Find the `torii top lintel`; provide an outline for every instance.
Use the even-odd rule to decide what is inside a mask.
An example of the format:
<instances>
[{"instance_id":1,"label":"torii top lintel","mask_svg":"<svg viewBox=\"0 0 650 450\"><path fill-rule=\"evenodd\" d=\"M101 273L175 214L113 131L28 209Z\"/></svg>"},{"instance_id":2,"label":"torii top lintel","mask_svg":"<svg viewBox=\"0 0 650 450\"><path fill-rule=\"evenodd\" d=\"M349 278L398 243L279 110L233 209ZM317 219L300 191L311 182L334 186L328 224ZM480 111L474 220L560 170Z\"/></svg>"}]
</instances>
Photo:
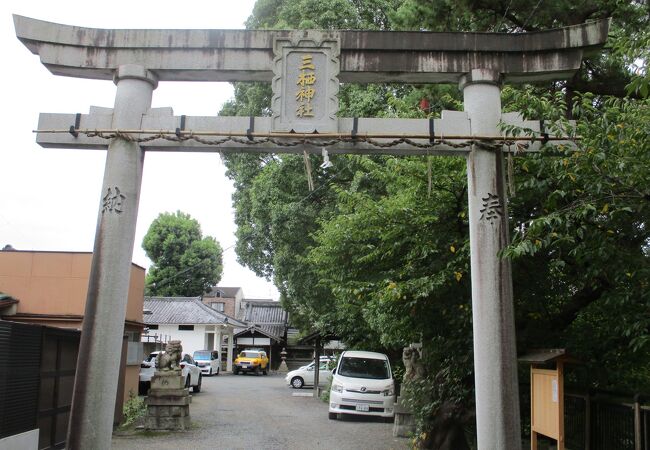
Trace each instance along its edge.
<instances>
[{"instance_id":1,"label":"torii top lintel","mask_svg":"<svg viewBox=\"0 0 650 450\"><path fill-rule=\"evenodd\" d=\"M504 82L522 82L569 78L579 67L585 54L603 47L608 34L609 19L599 21L540 32L514 34L363 31L321 31L322 35L329 38L338 38L340 43L340 72L338 77L341 82L359 82L456 83L462 75L477 67L501 72ZM272 81L274 54L273 43L275 38L284 38L300 31L218 30L96 29L65 25L14 15L16 35L33 53L39 55L42 63L55 75L111 80L119 65L138 64L155 73L160 81Z\"/></svg>"}]
</instances>

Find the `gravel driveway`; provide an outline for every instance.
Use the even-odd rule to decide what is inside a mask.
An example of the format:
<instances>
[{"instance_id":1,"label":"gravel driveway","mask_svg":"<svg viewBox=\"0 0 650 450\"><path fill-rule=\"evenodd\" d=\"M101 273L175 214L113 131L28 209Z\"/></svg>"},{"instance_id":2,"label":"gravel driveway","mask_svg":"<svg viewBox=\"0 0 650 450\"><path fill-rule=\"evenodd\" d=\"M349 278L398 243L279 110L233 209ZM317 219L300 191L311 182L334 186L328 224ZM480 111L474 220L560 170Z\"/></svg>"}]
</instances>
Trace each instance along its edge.
<instances>
[{"instance_id":1,"label":"gravel driveway","mask_svg":"<svg viewBox=\"0 0 650 450\"><path fill-rule=\"evenodd\" d=\"M327 404L304 395L313 393L311 389L294 390L285 385L283 375L275 374L264 376L223 374L218 376L204 378L201 393L193 395L190 412L194 427L190 432L149 436L114 436L112 449L146 449L186 449L194 450L205 449L340 449L369 449L376 450L409 448L409 439L392 437L392 423L386 423L375 418L351 417L344 420L329 420Z\"/></svg>"}]
</instances>

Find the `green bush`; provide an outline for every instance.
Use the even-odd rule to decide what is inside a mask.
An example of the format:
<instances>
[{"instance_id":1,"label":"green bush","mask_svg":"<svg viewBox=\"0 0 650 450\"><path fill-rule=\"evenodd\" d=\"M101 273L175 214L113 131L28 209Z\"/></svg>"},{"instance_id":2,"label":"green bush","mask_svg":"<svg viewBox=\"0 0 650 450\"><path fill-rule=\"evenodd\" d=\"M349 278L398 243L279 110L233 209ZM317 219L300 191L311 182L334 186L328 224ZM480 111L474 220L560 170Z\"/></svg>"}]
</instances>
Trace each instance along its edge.
<instances>
[{"instance_id":1,"label":"green bush","mask_svg":"<svg viewBox=\"0 0 650 450\"><path fill-rule=\"evenodd\" d=\"M139 397L133 394L132 390L129 394L129 400L124 404L123 411L123 419L122 426L127 427L134 423L137 419L144 416L147 410L145 402L143 397Z\"/></svg>"}]
</instances>

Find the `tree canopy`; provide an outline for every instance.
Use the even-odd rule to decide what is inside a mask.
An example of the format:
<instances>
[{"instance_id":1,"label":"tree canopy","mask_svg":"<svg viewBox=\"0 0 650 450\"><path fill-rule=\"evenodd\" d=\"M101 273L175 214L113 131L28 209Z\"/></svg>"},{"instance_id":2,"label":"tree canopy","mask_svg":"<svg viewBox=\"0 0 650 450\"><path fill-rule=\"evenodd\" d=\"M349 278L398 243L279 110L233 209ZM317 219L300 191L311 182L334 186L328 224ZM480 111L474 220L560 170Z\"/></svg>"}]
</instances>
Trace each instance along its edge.
<instances>
[{"instance_id":1,"label":"tree canopy","mask_svg":"<svg viewBox=\"0 0 650 450\"><path fill-rule=\"evenodd\" d=\"M650 258L649 212L650 202L650 108L647 67L650 7L646 1L552 1L532 3L523 1L377 0L259 0L247 25L258 28L346 28L452 31L524 32L580 23L594 18L613 17L612 30L607 51L589 57L573 78L560 82L502 88L503 111L521 111L527 118L559 123L576 137L576 149L548 144L537 154L522 152L507 159L512 245L501 255L512 260L518 349L566 347L585 363L568 381L585 386L650 392ZM397 356L402 346L421 340L430 374L415 403L421 430L432 431L436 415L449 412L461 422L473 408L472 336L465 163L461 158L364 156L343 155L329 156L335 166L321 170L317 156L311 156L315 189L309 192L303 158L290 155L232 155L227 158L228 175L236 185L235 201L239 259L259 275L274 279L294 323L303 329L336 332L352 347L380 349ZM463 110L457 86L425 85L348 84L341 86L339 115L350 117L437 117L442 109ZM270 88L262 84L236 84L234 99L221 112L227 115L269 114Z\"/></svg>"},{"instance_id":2,"label":"tree canopy","mask_svg":"<svg viewBox=\"0 0 650 450\"><path fill-rule=\"evenodd\" d=\"M178 211L174 213L161 213L152 223L142 242L142 247L153 263L146 276L146 294L158 296L198 296L203 294L220 281L223 269L222 260L222 249L219 243L211 236L202 236L200 224L188 214Z\"/></svg>"}]
</instances>

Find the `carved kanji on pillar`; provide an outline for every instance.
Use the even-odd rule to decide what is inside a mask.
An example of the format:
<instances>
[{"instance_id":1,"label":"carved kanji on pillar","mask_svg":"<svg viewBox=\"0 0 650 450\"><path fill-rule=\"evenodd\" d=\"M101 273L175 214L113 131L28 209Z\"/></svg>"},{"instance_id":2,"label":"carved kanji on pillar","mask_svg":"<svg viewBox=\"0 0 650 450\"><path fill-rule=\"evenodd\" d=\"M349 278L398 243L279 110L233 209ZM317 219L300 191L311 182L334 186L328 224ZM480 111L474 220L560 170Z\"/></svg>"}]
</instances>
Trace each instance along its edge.
<instances>
[{"instance_id":1,"label":"carved kanji on pillar","mask_svg":"<svg viewBox=\"0 0 650 450\"><path fill-rule=\"evenodd\" d=\"M487 196L482 198L483 203L483 207L480 211L481 215L479 219L481 221L486 221L490 223L496 220L499 220L503 215L503 209L501 201L498 195L488 193Z\"/></svg>"},{"instance_id":2,"label":"carved kanji on pillar","mask_svg":"<svg viewBox=\"0 0 650 450\"><path fill-rule=\"evenodd\" d=\"M102 213L110 212L114 212L118 214L122 213L124 209L124 203L126 198L120 191L119 187L115 186L114 188L109 187L106 194L102 200Z\"/></svg>"}]
</instances>

